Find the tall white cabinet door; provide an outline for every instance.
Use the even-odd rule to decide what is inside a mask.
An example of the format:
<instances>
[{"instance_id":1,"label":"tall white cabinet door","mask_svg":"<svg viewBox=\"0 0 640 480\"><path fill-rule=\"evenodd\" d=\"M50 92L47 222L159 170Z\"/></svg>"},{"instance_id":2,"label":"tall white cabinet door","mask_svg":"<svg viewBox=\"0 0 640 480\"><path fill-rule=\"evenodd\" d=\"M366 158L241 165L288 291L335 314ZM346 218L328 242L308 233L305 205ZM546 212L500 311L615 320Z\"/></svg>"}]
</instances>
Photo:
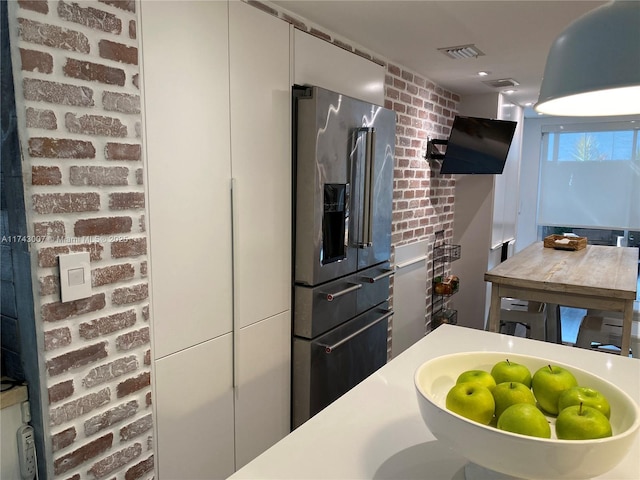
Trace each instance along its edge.
<instances>
[{"instance_id":1,"label":"tall white cabinet door","mask_svg":"<svg viewBox=\"0 0 640 480\"><path fill-rule=\"evenodd\" d=\"M157 453L159 480L225 478L234 472L234 427L232 377L232 333L220 337L163 358L155 362L155 396L157 435Z\"/></svg>"},{"instance_id":2,"label":"tall white cabinet door","mask_svg":"<svg viewBox=\"0 0 640 480\"><path fill-rule=\"evenodd\" d=\"M239 336L236 369L237 374L236 405L236 468L240 468L288 434L290 430L291 321L289 312L285 312L240 329Z\"/></svg>"},{"instance_id":3,"label":"tall white cabinet door","mask_svg":"<svg viewBox=\"0 0 640 480\"><path fill-rule=\"evenodd\" d=\"M236 325L241 327L290 309L291 251L291 102L289 70L289 24L242 2L232 1L230 5L230 74L232 175L234 179L234 266Z\"/></svg>"},{"instance_id":4,"label":"tall white cabinet door","mask_svg":"<svg viewBox=\"0 0 640 480\"><path fill-rule=\"evenodd\" d=\"M497 118L503 120L516 121L517 125L502 175L496 175L494 199L494 232L492 238L492 247L509 241L516 238L517 233L516 228L518 222L519 208L520 167L522 154L522 141L524 118L524 108L506 101L504 95L500 95L500 106ZM496 233L496 224L500 224L499 233ZM503 204L500 209L497 204ZM499 213L503 216L498 217Z\"/></svg>"},{"instance_id":5,"label":"tall white cabinet door","mask_svg":"<svg viewBox=\"0 0 640 480\"><path fill-rule=\"evenodd\" d=\"M230 149L228 54L228 2L174 2L150 1L140 3L144 106L146 165L149 203L150 263L153 309L154 357L158 358L216 337L232 330ZM209 308L202 308L204 298Z\"/></svg>"}]
</instances>

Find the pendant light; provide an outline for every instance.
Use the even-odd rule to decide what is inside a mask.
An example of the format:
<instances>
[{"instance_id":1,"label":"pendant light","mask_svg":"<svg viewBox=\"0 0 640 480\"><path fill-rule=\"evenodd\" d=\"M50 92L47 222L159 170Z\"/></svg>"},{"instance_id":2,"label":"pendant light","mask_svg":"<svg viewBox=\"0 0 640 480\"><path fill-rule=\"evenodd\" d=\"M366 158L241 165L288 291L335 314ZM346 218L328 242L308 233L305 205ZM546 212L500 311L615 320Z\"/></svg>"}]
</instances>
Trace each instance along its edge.
<instances>
[{"instance_id":1,"label":"pendant light","mask_svg":"<svg viewBox=\"0 0 640 480\"><path fill-rule=\"evenodd\" d=\"M599 7L576 20L555 40L548 55L538 103L534 107L538 113L565 116L603 116L640 114L640 2L636 0L627 1L617 0Z\"/></svg>"}]
</instances>

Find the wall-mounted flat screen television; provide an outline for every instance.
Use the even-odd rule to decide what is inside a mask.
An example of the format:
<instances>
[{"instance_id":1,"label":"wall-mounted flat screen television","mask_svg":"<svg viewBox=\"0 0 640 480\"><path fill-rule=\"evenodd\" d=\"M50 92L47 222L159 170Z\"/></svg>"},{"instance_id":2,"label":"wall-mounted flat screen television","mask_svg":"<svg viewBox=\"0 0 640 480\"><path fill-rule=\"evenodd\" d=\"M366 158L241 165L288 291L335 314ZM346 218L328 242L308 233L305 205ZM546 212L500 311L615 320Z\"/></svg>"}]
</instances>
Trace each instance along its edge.
<instances>
[{"instance_id":1,"label":"wall-mounted flat screen television","mask_svg":"<svg viewBox=\"0 0 640 480\"><path fill-rule=\"evenodd\" d=\"M449 137L440 172L442 174L502 174L512 140L514 135L517 122L473 117L456 116Z\"/></svg>"}]
</instances>

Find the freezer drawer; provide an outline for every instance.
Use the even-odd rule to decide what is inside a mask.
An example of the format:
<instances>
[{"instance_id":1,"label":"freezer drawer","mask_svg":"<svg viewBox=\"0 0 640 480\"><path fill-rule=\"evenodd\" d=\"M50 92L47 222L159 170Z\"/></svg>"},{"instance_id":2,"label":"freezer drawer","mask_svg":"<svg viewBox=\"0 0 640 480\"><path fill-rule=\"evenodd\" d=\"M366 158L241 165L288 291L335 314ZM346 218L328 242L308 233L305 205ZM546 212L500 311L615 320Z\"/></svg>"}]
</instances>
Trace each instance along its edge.
<instances>
[{"instance_id":1,"label":"freezer drawer","mask_svg":"<svg viewBox=\"0 0 640 480\"><path fill-rule=\"evenodd\" d=\"M390 267L388 262L384 263L360 272L356 274L356 282L362 284L362 288L358 290L357 297L356 314L360 314L384 301L388 300L390 291L390 279L394 272Z\"/></svg>"},{"instance_id":2,"label":"freezer drawer","mask_svg":"<svg viewBox=\"0 0 640 480\"><path fill-rule=\"evenodd\" d=\"M296 285L294 289L294 335L310 339L322 334L375 306L389 299L389 280L393 272L390 268L388 261L384 263L362 271L316 287L309 287L302 285Z\"/></svg>"},{"instance_id":3,"label":"freezer drawer","mask_svg":"<svg viewBox=\"0 0 640 480\"><path fill-rule=\"evenodd\" d=\"M293 338L293 428L299 426L385 364L387 356L387 339L388 319L392 314L386 301L379 307L374 308L326 334L312 340Z\"/></svg>"},{"instance_id":4,"label":"freezer drawer","mask_svg":"<svg viewBox=\"0 0 640 480\"><path fill-rule=\"evenodd\" d=\"M310 339L319 335L345 322L356 315L357 301L357 292L363 285L357 282L354 274L317 287L309 287L296 285L294 289L294 335Z\"/></svg>"}]
</instances>

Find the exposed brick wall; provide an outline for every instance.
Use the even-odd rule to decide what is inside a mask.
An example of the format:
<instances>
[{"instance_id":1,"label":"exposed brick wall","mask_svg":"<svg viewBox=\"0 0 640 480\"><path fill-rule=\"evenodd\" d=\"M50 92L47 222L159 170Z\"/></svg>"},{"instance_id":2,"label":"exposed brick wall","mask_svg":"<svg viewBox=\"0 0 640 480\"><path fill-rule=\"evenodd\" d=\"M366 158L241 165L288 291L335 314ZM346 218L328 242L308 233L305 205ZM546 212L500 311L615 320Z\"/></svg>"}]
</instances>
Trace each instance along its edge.
<instances>
[{"instance_id":1,"label":"exposed brick wall","mask_svg":"<svg viewBox=\"0 0 640 480\"><path fill-rule=\"evenodd\" d=\"M426 239L432 245L435 241L435 232L444 231L444 240L449 243L453 238L453 227L455 196L455 181L452 175L439 175L440 161L425 161L426 144L429 138L447 139L460 101L459 95L443 89L423 77L389 62L386 66L385 87L385 106L397 112L392 233L393 248ZM427 289L425 293L426 315L426 326L430 329L431 316L432 260L433 249L429 249L427 265Z\"/></svg>"},{"instance_id":2,"label":"exposed brick wall","mask_svg":"<svg viewBox=\"0 0 640 480\"><path fill-rule=\"evenodd\" d=\"M117 0L89 1L19 0L10 10L18 118L23 155L27 225L39 241L30 245L36 277L36 321L42 325L42 359L48 403L48 462L54 478L97 478L140 479L153 477L153 462L150 355L146 235L144 216L145 202L140 131L141 114L135 1ZM80 251L90 251L92 294L91 298L61 303L57 255Z\"/></svg>"}]
</instances>

